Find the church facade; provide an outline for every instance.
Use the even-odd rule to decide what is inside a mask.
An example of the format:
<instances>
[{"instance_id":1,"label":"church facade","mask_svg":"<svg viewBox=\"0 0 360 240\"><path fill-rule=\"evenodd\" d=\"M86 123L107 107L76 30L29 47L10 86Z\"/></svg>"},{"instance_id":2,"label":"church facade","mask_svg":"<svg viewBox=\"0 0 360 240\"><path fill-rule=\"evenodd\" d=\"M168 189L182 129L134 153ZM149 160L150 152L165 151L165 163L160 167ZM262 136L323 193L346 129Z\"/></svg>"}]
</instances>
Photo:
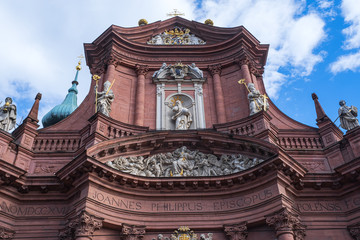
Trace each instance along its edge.
<instances>
[{"instance_id":1,"label":"church facade","mask_svg":"<svg viewBox=\"0 0 360 240\"><path fill-rule=\"evenodd\" d=\"M283 114L266 95L263 77L269 46L261 43L244 27L226 28L214 27L209 20L204 24L177 17L149 24L142 20L138 27L126 28L112 25L92 43L84 44L86 62L93 76L88 94L82 103L67 116L54 120L55 111L47 115L45 128L39 129L38 109L41 105L41 94L37 95L33 106L24 122L11 133L0 130L0 239L124 240L196 240L253 240L257 239L286 240L342 240L360 239L360 198L359 183L360 161L360 127L355 127L343 134L324 112L316 94L312 95L315 106L317 129L300 123ZM76 78L65 102L71 102L77 93Z\"/></svg>"}]
</instances>

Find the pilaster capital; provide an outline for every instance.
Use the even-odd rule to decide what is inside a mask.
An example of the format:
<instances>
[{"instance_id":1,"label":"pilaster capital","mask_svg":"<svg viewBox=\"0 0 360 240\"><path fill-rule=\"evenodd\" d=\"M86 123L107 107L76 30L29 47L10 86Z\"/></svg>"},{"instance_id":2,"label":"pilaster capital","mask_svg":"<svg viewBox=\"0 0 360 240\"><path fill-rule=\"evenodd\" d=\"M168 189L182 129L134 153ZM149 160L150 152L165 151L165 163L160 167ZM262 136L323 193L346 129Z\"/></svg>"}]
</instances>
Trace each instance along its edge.
<instances>
[{"instance_id":1,"label":"pilaster capital","mask_svg":"<svg viewBox=\"0 0 360 240\"><path fill-rule=\"evenodd\" d=\"M0 228L0 239L6 239L10 240L14 238L15 233L16 232L9 229L1 227Z\"/></svg>"},{"instance_id":2,"label":"pilaster capital","mask_svg":"<svg viewBox=\"0 0 360 240\"><path fill-rule=\"evenodd\" d=\"M135 71L138 77L140 75L146 76L146 74L147 74L149 70L148 65L142 65L136 64L135 67Z\"/></svg>"},{"instance_id":3,"label":"pilaster capital","mask_svg":"<svg viewBox=\"0 0 360 240\"><path fill-rule=\"evenodd\" d=\"M145 226L135 226L133 225L123 224L122 229L122 240L142 240L145 234Z\"/></svg>"},{"instance_id":4,"label":"pilaster capital","mask_svg":"<svg viewBox=\"0 0 360 240\"><path fill-rule=\"evenodd\" d=\"M302 224L301 223L298 216L291 212L285 208L284 208L279 211L278 211L271 215L266 217L266 222L270 227L274 228L277 233L277 235L282 232L291 232L294 236L295 240L302 240L305 238L306 234L305 232L306 226Z\"/></svg>"},{"instance_id":5,"label":"pilaster capital","mask_svg":"<svg viewBox=\"0 0 360 240\"><path fill-rule=\"evenodd\" d=\"M90 73L93 75L95 75L95 74L100 76L101 75L104 73L105 73L105 65L103 64L101 64L95 67L90 69Z\"/></svg>"},{"instance_id":6,"label":"pilaster capital","mask_svg":"<svg viewBox=\"0 0 360 240\"><path fill-rule=\"evenodd\" d=\"M350 233L350 234L354 240L360 240L360 221L359 223L349 226L348 225L348 229Z\"/></svg>"},{"instance_id":7,"label":"pilaster capital","mask_svg":"<svg viewBox=\"0 0 360 240\"><path fill-rule=\"evenodd\" d=\"M224 230L225 234L229 237L230 240L246 240L248 233L246 224L248 224L245 222L243 222L238 224L232 225L224 225Z\"/></svg>"},{"instance_id":8,"label":"pilaster capital","mask_svg":"<svg viewBox=\"0 0 360 240\"><path fill-rule=\"evenodd\" d=\"M62 231L60 232L59 237L60 240L70 240L79 237L87 237L90 239L94 232L102 227L102 223L103 219L95 216L85 211L82 211L79 215L74 218L70 219L68 223L66 228Z\"/></svg>"},{"instance_id":9,"label":"pilaster capital","mask_svg":"<svg viewBox=\"0 0 360 240\"><path fill-rule=\"evenodd\" d=\"M221 75L221 64L217 64L213 65L209 65L208 68L212 75L213 76L216 74Z\"/></svg>"},{"instance_id":10,"label":"pilaster capital","mask_svg":"<svg viewBox=\"0 0 360 240\"><path fill-rule=\"evenodd\" d=\"M117 58L114 54L110 54L106 59L105 61L107 66L108 66L112 65L116 67L121 64L119 63L121 62L120 59Z\"/></svg>"},{"instance_id":11,"label":"pilaster capital","mask_svg":"<svg viewBox=\"0 0 360 240\"><path fill-rule=\"evenodd\" d=\"M262 68L257 68L253 66L250 67L250 72L256 76L257 77L261 77L263 75L264 71L264 69Z\"/></svg>"},{"instance_id":12,"label":"pilaster capital","mask_svg":"<svg viewBox=\"0 0 360 240\"><path fill-rule=\"evenodd\" d=\"M241 68L242 65L246 65L250 66L251 62L248 56L246 55L245 55L241 57L236 60L236 61Z\"/></svg>"}]
</instances>

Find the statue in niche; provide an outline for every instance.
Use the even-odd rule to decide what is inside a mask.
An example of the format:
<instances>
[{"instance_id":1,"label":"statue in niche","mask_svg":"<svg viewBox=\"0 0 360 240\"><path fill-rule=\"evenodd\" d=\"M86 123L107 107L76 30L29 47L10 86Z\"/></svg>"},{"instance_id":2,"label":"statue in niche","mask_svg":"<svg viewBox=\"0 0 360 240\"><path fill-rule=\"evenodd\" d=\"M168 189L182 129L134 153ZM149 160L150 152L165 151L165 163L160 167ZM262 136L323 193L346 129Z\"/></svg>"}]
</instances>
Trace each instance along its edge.
<instances>
[{"instance_id":1,"label":"statue in niche","mask_svg":"<svg viewBox=\"0 0 360 240\"><path fill-rule=\"evenodd\" d=\"M357 118L356 119L357 115L358 112L356 107L352 106L350 107L346 106L346 102L343 100L342 99L339 103L340 107L338 111L339 116L340 120L340 125L343 129L350 130L358 126L359 126L359 122Z\"/></svg>"},{"instance_id":2,"label":"statue in niche","mask_svg":"<svg viewBox=\"0 0 360 240\"><path fill-rule=\"evenodd\" d=\"M203 71L198 68L195 63L190 64L192 65L188 65L188 68L194 72L196 72L202 79L203 77Z\"/></svg>"},{"instance_id":3,"label":"statue in niche","mask_svg":"<svg viewBox=\"0 0 360 240\"><path fill-rule=\"evenodd\" d=\"M16 124L16 115L17 117L16 109L16 105L12 104L12 98L8 97L5 99L5 103L4 105L0 107L0 129L4 130L5 131L9 131L14 128L15 128Z\"/></svg>"},{"instance_id":4,"label":"statue in niche","mask_svg":"<svg viewBox=\"0 0 360 240\"><path fill-rule=\"evenodd\" d=\"M187 130L190 128L192 121L192 117L190 111L186 107L182 106L182 104L180 100L177 100L172 110L175 114L172 116L172 120L175 120L175 129L178 130Z\"/></svg>"},{"instance_id":5,"label":"statue in niche","mask_svg":"<svg viewBox=\"0 0 360 240\"><path fill-rule=\"evenodd\" d=\"M107 80L104 84L104 89L102 92L98 92L97 95L98 96L97 101L97 111L107 116L109 116L109 115L111 111L111 105L114 100L114 94L112 90L111 89L111 83L108 81Z\"/></svg>"},{"instance_id":6,"label":"statue in niche","mask_svg":"<svg viewBox=\"0 0 360 240\"><path fill-rule=\"evenodd\" d=\"M269 105L265 95L261 95L260 93L255 87L253 83L249 83L248 86L249 93L248 96L250 112L250 116L259 112L262 110L266 110L265 111L269 109Z\"/></svg>"}]
</instances>

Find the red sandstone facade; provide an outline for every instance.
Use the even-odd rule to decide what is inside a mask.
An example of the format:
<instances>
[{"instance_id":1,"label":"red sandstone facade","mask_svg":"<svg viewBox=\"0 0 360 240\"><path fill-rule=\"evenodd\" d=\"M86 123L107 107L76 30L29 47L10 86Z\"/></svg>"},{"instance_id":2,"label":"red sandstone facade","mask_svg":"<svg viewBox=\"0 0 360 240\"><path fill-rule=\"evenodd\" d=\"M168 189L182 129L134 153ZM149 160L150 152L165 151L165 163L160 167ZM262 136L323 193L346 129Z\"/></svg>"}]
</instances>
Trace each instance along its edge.
<instances>
[{"instance_id":1,"label":"red sandstone facade","mask_svg":"<svg viewBox=\"0 0 360 240\"><path fill-rule=\"evenodd\" d=\"M270 101L270 109L250 116L246 88L236 82L243 77L247 83L252 82L261 93L265 92L262 76L269 46L263 45L243 27L229 28L219 28L176 17L139 27L124 28L113 25L91 44L85 44L86 60L92 74L101 75L100 86L107 80L111 82L116 79L113 89L115 96L110 117L95 112L94 80L85 100L69 117L51 127L39 129L37 113L41 95L37 95L34 105L25 121L11 134L0 131L0 239L58 239L97 240L138 239L151 240L161 234L168 237L181 226L187 226L197 234L213 233L213 239L247 240L264 239L293 240L314 239L319 240L360 239L360 201L359 182L360 160L360 127L355 128L344 135L325 114L315 94L313 95L318 128L310 127L295 121L284 114ZM154 178L135 176L118 171L104 164L107 160L122 156L145 156L171 151L182 146L216 155L240 153L264 159L262 163L248 170L230 175L211 177L186 177ZM164 62L173 64L180 61L185 64L195 63L204 73L203 91L206 129L196 129L184 131L156 130L156 87L151 76ZM149 45L145 43L154 36L175 26L182 26L190 29L197 36L206 41L206 45Z\"/></svg>"}]
</instances>

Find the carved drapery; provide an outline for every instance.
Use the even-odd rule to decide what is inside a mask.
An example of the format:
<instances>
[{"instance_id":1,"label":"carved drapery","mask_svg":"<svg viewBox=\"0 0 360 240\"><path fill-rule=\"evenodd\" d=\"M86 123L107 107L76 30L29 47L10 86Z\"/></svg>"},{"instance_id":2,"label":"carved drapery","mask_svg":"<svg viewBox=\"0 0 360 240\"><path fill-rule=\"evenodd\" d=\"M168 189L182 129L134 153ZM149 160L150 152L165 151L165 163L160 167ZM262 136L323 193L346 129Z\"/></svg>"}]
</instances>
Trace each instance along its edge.
<instances>
[{"instance_id":1,"label":"carved drapery","mask_svg":"<svg viewBox=\"0 0 360 240\"><path fill-rule=\"evenodd\" d=\"M1 227L0 228L0 239L6 239L10 240L14 238L15 232L16 231L12 231L12 230Z\"/></svg>"},{"instance_id":2,"label":"carved drapery","mask_svg":"<svg viewBox=\"0 0 360 240\"><path fill-rule=\"evenodd\" d=\"M102 227L102 223L103 219L90 214L86 211L82 211L78 216L70 220L69 221L66 228L62 231L60 232L59 237L60 240L86 239L92 239L92 236L96 230L100 229Z\"/></svg>"},{"instance_id":3,"label":"carved drapery","mask_svg":"<svg viewBox=\"0 0 360 240\"><path fill-rule=\"evenodd\" d=\"M306 235L305 231L306 227L305 225L301 224L300 220L299 220L298 216L292 213L285 208L281 209L281 210L266 218L266 223L271 227L275 229L277 238L280 240L304 240Z\"/></svg>"},{"instance_id":4,"label":"carved drapery","mask_svg":"<svg viewBox=\"0 0 360 240\"><path fill-rule=\"evenodd\" d=\"M149 69L147 65L138 65L138 63L135 67L135 71L137 75L136 99L135 104L135 109L134 124L142 126L144 123L144 119L145 99L145 81L146 73L147 75Z\"/></svg>"},{"instance_id":5,"label":"carved drapery","mask_svg":"<svg viewBox=\"0 0 360 240\"><path fill-rule=\"evenodd\" d=\"M350 233L350 234L354 240L360 240L360 221L359 223L349 226L348 225L348 229Z\"/></svg>"},{"instance_id":6,"label":"carved drapery","mask_svg":"<svg viewBox=\"0 0 360 240\"><path fill-rule=\"evenodd\" d=\"M142 240L145 234L145 226L138 226L123 224L122 229L122 235L121 240Z\"/></svg>"},{"instance_id":7,"label":"carved drapery","mask_svg":"<svg viewBox=\"0 0 360 240\"><path fill-rule=\"evenodd\" d=\"M213 81L214 85L213 84L214 89L215 99L215 103L217 115L218 123L225 123L226 121L226 116L224 98L223 92L221 84L221 76L220 78L221 72L221 66L222 65L218 64L216 65L207 66L213 77Z\"/></svg>"},{"instance_id":8,"label":"carved drapery","mask_svg":"<svg viewBox=\"0 0 360 240\"><path fill-rule=\"evenodd\" d=\"M239 224L233 225L225 225L224 227L224 231L229 240L246 240L247 238L248 233L247 230L246 222L244 222Z\"/></svg>"}]
</instances>

